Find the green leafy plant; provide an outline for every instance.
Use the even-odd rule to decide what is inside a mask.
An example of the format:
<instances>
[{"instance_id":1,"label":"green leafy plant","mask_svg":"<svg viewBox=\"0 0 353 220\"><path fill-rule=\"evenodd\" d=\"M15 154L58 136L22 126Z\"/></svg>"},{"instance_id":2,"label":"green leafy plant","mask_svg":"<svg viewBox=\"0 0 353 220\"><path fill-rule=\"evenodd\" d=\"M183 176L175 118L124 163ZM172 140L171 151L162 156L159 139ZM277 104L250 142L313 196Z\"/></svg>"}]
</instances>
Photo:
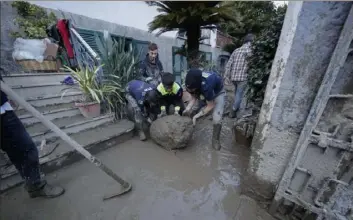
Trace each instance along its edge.
<instances>
[{"instance_id":1,"label":"green leafy plant","mask_svg":"<svg viewBox=\"0 0 353 220\"><path fill-rule=\"evenodd\" d=\"M108 34L105 38L101 38L98 36L96 36L96 43L100 52L102 62L105 64L103 69L104 75L103 84L119 84L122 89L117 92L119 93L111 93L107 98L113 103L112 108L115 113L115 118L122 118L125 113L126 101L121 97L124 97L124 90L128 82L132 80L142 78L138 68L138 63L139 55L142 51L137 52L135 47L132 45L130 45L127 50L126 43L127 43L124 37L122 37L117 40L112 39L112 37Z\"/></svg>"},{"instance_id":2,"label":"green leafy plant","mask_svg":"<svg viewBox=\"0 0 353 220\"><path fill-rule=\"evenodd\" d=\"M14 23L19 26L19 31L15 31L10 33L12 37L19 37L33 39L39 39L47 37L46 30L49 25L55 24L57 20L56 16L52 12L48 14L44 9L40 7L30 3L23 1L15 1L12 3L12 7L16 8L17 12L19 16L15 18Z\"/></svg>"},{"instance_id":3,"label":"green leafy plant","mask_svg":"<svg viewBox=\"0 0 353 220\"><path fill-rule=\"evenodd\" d=\"M220 4L220 1L204 1L200 2L182 1L155 1L153 2L146 2L151 6L157 6L157 11L161 13L154 17L153 21L149 23L149 30L150 32L158 30L157 35L170 31L185 31L187 38L185 47L187 51L188 66L198 67L199 63L197 58L199 51L199 46L201 37L201 29L216 29L218 23L230 21L237 22L237 13L230 10L227 4Z\"/></svg>"},{"instance_id":4,"label":"green leafy plant","mask_svg":"<svg viewBox=\"0 0 353 220\"><path fill-rule=\"evenodd\" d=\"M272 63L275 56L282 27L286 10L286 6L280 7L276 10L276 16L272 17L268 22L269 24L268 28L265 29L257 36L252 44L252 56L249 57L248 62L249 69L248 72L248 78L247 85L248 83L246 94L249 100L254 103L259 107L261 107L264 96L267 83L271 70Z\"/></svg>"},{"instance_id":5,"label":"green leafy plant","mask_svg":"<svg viewBox=\"0 0 353 220\"><path fill-rule=\"evenodd\" d=\"M256 35L260 34L264 30L271 26L271 19L276 16L276 9L274 3L270 1L255 1L251 2L239 1L233 1L229 2L224 2L221 4L226 4L229 8L232 13L237 13L239 17L239 22L222 22L219 26L219 30L226 33L232 37L233 42L224 46L223 49L224 50L231 53L237 48L241 46L244 38L248 33L252 33Z\"/></svg>"},{"instance_id":6,"label":"green leafy plant","mask_svg":"<svg viewBox=\"0 0 353 220\"><path fill-rule=\"evenodd\" d=\"M81 68L77 70L74 70L69 67L65 66L64 69L70 72L72 77L78 84L78 88L73 87L67 88L62 90L62 97L64 97L67 92L71 90L75 90L82 91L83 95L80 99L76 101L86 103L96 102L98 103L107 102L112 109L115 104L113 100L109 98L113 96L122 100L120 93L122 90L121 84L117 83L120 79L108 81L108 83L99 83L96 79L98 70L104 65L96 67L92 71L88 68Z\"/></svg>"}]
</instances>

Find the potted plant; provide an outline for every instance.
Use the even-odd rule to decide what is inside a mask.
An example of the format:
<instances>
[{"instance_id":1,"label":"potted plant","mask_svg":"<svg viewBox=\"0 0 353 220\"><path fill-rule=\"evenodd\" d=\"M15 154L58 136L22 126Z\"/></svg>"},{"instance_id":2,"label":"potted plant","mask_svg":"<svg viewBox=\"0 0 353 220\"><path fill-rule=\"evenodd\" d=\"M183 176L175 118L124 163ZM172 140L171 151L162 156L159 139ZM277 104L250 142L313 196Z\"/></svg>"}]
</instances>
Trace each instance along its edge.
<instances>
[{"instance_id":1,"label":"potted plant","mask_svg":"<svg viewBox=\"0 0 353 220\"><path fill-rule=\"evenodd\" d=\"M119 96L122 89L117 80L113 81L108 81L108 80L104 83L99 83L97 79L97 73L103 65L97 67L93 67L93 71L88 68L79 68L78 70L74 70L66 66L65 69L69 71L76 84L78 84L79 88L70 87L63 90L62 97L70 90L77 90L82 91L83 94L81 98L75 102L75 106L77 106L84 117L91 118L99 116L101 111L101 104L104 100L110 107L114 105L113 104L109 97L111 97L113 93L115 96Z\"/></svg>"},{"instance_id":2,"label":"potted plant","mask_svg":"<svg viewBox=\"0 0 353 220\"><path fill-rule=\"evenodd\" d=\"M104 64L104 81L114 85L118 85L122 88L125 88L128 82L134 79L140 79L141 75L138 69L139 56L140 56L142 50L138 50L138 48L134 45L130 45L126 50L127 43L124 37L114 38L108 33L103 39L96 34L96 43L99 51L101 55L101 59ZM124 98L125 90L120 90L119 94L115 93L110 93L107 99L111 104L109 104L110 109L115 113L115 118L118 119L125 117L127 113L126 108L126 102Z\"/></svg>"}]
</instances>

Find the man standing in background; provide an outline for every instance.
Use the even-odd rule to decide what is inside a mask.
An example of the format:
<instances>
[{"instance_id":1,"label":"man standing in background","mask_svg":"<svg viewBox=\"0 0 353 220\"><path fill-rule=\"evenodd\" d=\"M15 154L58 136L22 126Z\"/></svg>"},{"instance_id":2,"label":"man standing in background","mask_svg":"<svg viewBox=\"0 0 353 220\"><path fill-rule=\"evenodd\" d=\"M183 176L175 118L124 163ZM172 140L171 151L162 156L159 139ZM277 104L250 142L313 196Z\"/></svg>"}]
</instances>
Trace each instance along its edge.
<instances>
[{"instance_id":1,"label":"man standing in background","mask_svg":"<svg viewBox=\"0 0 353 220\"><path fill-rule=\"evenodd\" d=\"M143 61L141 61L140 68L140 72L142 75L144 81L150 84L152 84L156 86L161 82L161 73L163 72L163 68L162 64L159 59L158 54L158 48L157 44L153 43L151 43L148 47L148 53Z\"/></svg>"},{"instance_id":2,"label":"man standing in background","mask_svg":"<svg viewBox=\"0 0 353 220\"><path fill-rule=\"evenodd\" d=\"M251 54L251 44L254 38L253 34L248 34L244 39L243 45L235 50L232 54L226 66L225 77L225 81L231 80L235 87L235 96L234 100L230 117L235 118L236 114L240 107L244 93L247 83L247 76L248 64L247 59Z\"/></svg>"}]
</instances>

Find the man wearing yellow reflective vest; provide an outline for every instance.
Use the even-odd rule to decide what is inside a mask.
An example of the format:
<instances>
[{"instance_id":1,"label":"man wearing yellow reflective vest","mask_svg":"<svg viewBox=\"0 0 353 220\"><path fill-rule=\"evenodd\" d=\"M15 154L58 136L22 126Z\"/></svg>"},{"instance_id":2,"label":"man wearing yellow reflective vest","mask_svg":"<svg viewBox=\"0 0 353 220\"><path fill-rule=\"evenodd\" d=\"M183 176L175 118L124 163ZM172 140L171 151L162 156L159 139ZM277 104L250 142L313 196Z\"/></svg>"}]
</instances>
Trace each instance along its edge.
<instances>
[{"instance_id":1,"label":"man wearing yellow reflective vest","mask_svg":"<svg viewBox=\"0 0 353 220\"><path fill-rule=\"evenodd\" d=\"M174 75L168 72L166 72L162 74L161 80L162 82L157 86L157 90L160 94L161 113L157 117L162 117L168 114L171 114L170 110L170 106L173 105L174 107L174 114L177 114L182 115L182 113L185 109L184 104L182 99L183 91L182 87L177 83L176 84Z\"/></svg>"}]
</instances>

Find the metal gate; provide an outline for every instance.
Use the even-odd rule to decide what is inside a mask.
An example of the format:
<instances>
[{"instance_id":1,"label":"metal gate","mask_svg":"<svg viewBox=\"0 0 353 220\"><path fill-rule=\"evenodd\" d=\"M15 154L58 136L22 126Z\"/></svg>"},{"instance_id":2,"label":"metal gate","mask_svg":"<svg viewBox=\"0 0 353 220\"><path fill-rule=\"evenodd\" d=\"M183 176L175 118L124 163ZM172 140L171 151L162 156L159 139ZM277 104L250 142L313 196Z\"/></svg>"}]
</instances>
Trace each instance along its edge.
<instances>
[{"instance_id":1,"label":"metal gate","mask_svg":"<svg viewBox=\"0 0 353 220\"><path fill-rule=\"evenodd\" d=\"M350 66L348 78L352 84L353 80L353 7L352 7L343 28L325 75L320 86L306 122L298 140L292 159L289 163L278 188L270 209L271 214L282 217L286 216L290 219L299 219L303 220L312 219L328 219L353 220L353 115L353 84L350 85L350 94L334 94L333 88L337 78L343 77L341 69L348 61ZM329 127L330 123L325 123L334 117L340 118L333 127ZM347 108L350 108L351 115L344 114Z\"/></svg>"}]
</instances>

